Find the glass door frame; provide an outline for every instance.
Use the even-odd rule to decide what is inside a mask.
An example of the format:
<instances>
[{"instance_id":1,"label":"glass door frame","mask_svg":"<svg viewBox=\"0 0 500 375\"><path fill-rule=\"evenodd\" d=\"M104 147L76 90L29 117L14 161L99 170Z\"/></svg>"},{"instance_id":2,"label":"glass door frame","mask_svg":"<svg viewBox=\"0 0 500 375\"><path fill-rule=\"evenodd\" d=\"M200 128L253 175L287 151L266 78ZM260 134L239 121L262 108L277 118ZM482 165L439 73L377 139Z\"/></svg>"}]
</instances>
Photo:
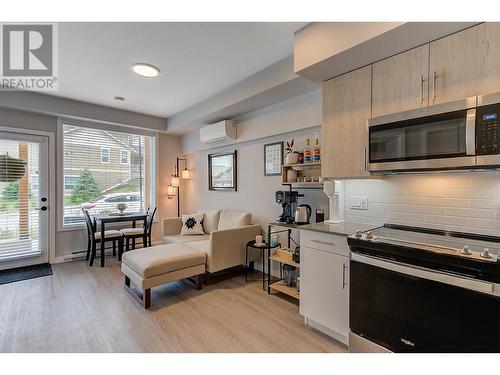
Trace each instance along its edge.
<instances>
[{"instance_id":1,"label":"glass door frame","mask_svg":"<svg viewBox=\"0 0 500 375\"><path fill-rule=\"evenodd\" d=\"M45 251L42 250L42 255L38 257L29 257L10 261L0 262L0 270L25 266L43 263L57 263L65 261L63 257L57 258L55 252L55 175L55 133L33 130L25 128L0 126L0 133L12 134L14 136L17 134L22 141L23 137L28 143L31 136L35 142L40 140L43 137L40 147L44 147L46 154L40 162L40 169L47 173L44 196L48 199L45 205L48 206L46 224L46 228ZM42 185L39 180L40 192L41 197L43 192ZM46 166L41 166L43 162Z\"/></svg>"}]
</instances>

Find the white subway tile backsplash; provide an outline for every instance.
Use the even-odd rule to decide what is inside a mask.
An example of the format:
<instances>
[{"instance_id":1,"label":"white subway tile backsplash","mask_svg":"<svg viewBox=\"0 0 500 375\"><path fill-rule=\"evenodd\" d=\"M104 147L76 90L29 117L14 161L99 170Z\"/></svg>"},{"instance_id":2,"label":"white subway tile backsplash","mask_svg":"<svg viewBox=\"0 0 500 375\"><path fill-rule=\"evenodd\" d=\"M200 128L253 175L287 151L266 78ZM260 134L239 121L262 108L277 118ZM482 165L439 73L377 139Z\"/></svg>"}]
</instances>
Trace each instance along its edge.
<instances>
[{"instance_id":1,"label":"white subway tile backsplash","mask_svg":"<svg viewBox=\"0 0 500 375\"><path fill-rule=\"evenodd\" d=\"M402 212L390 212L389 215L390 222L401 221L402 221L423 222L425 219L425 215L421 214L408 213Z\"/></svg>"},{"instance_id":2,"label":"white subway tile backsplash","mask_svg":"<svg viewBox=\"0 0 500 375\"><path fill-rule=\"evenodd\" d=\"M350 180L345 182L346 220L377 225L386 222L429 227L494 235L500 235L500 172L470 172L461 174L413 175L388 176L382 180ZM349 209L348 205L352 196L367 196L369 201L368 210L362 211Z\"/></svg>"}]
</instances>

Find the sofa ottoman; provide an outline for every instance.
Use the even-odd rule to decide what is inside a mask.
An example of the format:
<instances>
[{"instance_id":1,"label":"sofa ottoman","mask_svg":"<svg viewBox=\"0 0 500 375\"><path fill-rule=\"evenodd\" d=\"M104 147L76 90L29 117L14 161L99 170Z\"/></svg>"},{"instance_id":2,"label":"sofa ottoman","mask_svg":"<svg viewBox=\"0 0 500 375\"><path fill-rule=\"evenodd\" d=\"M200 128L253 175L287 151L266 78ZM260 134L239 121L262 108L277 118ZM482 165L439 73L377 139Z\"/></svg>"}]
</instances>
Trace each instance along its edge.
<instances>
[{"instance_id":1,"label":"sofa ottoman","mask_svg":"<svg viewBox=\"0 0 500 375\"><path fill-rule=\"evenodd\" d=\"M157 246L144 248L128 252L123 255L121 267L122 272L125 276L125 290L147 309L151 304L151 288L157 286L173 281L195 277L195 285L199 291L202 285L202 279L205 273L206 255L204 252L182 244L166 244ZM138 291L131 286L131 281L141 290Z\"/></svg>"}]
</instances>

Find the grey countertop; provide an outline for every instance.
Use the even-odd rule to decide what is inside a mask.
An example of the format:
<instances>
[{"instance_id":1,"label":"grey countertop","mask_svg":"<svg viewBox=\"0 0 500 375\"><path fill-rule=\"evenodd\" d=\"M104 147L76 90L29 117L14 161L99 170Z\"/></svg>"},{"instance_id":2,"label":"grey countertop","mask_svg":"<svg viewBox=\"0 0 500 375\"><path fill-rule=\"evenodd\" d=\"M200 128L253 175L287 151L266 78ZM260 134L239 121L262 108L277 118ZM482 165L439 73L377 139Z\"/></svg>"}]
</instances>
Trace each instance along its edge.
<instances>
[{"instance_id":1,"label":"grey countertop","mask_svg":"<svg viewBox=\"0 0 500 375\"><path fill-rule=\"evenodd\" d=\"M362 231L373 229L379 225L354 223L350 222L345 222L333 224L322 222L320 223L313 223L305 225L302 225L296 229L303 230L312 231L330 234L345 236L352 234L354 234L356 230L364 230Z\"/></svg>"}]
</instances>

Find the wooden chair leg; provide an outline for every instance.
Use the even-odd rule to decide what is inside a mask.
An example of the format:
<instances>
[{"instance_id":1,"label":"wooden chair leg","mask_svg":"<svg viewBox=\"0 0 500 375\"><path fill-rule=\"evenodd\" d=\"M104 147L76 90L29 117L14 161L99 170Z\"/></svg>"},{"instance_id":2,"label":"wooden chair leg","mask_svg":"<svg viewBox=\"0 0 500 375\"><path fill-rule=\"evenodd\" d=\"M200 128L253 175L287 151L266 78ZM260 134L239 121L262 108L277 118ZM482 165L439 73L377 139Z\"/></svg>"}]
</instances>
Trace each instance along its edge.
<instances>
[{"instance_id":1,"label":"wooden chair leg","mask_svg":"<svg viewBox=\"0 0 500 375\"><path fill-rule=\"evenodd\" d=\"M135 236L133 239L132 237L132 250L135 250L136 242Z\"/></svg>"},{"instance_id":2,"label":"wooden chair leg","mask_svg":"<svg viewBox=\"0 0 500 375\"><path fill-rule=\"evenodd\" d=\"M129 237L126 237L126 250L124 251L128 252L130 249Z\"/></svg>"},{"instance_id":3,"label":"wooden chair leg","mask_svg":"<svg viewBox=\"0 0 500 375\"><path fill-rule=\"evenodd\" d=\"M116 244L117 240L113 240L112 242L113 246L113 256L116 256Z\"/></svg>"},{"instance_id":4,"label":"wooden chair leg","mask_svg":"<svg viewBox=\"0 0 500 375\"><path fill-rule=\"evenodd\" d=\"M85 260L88 261L90 257L91 249L91 241L89 237L87 247L86 256Z\"/></svg>"},{"instance_id":5,"label":"wooden chair leg","mask_svg":"<svg viewBox=\"0 0 500 375\"><path fill-rule=\"evenodd\" d=\"M90 266L94 266L93 265L96 255L96 241L93 241L92 244L91 254L90 261Z\"/></svg>"},{"instance_id":6,"label":"wooden chair leg","mask_svg":"<svg viewBox=\"0 0 500 375\"><path fill-rule=\"evenodd\" d=\"M123 237L121 237L118 241L118 260L120 261L122 260L123 250Z\"/></svg>"}]
</instances>

